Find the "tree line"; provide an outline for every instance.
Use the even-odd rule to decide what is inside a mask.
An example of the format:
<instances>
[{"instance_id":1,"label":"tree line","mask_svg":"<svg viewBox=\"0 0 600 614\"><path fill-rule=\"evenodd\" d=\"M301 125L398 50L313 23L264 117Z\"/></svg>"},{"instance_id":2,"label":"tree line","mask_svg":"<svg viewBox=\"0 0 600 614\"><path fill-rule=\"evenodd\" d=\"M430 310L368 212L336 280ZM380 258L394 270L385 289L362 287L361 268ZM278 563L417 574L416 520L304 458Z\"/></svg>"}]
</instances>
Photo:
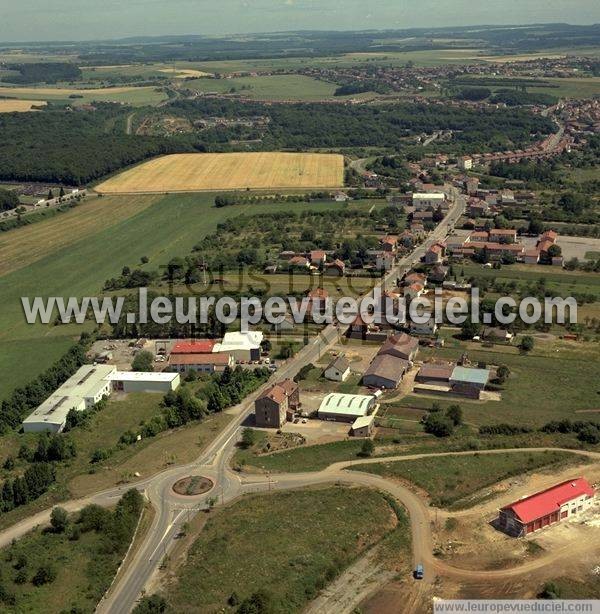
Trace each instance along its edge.
<instances>
[{"instance_id":1,"label":"tree line","mask_svg":"<svg viewBox=\"0 0 600 614\"><path fill-rule=\"evenodd\" d=\"M120 105L99 104L95 112L69 112L61 110L46 110L36 113L0 114L0 179L12 181L35 181L81 185L132 164L157 155L183 151L194 151L190 144L180 141L172 141L160 137L125 135L122 126L126 112Z\"/></svg>"},{"instance_id":2,"label":"tree line","mask_svg":"<svg viewBox=\"0 0 600 614\"><path fill-rule=\"evenodd\" d=\"M206 147L216 150L229 148L228 141L232 138L259 138L263 140L256 147L260 149L330 147L396 147L400 138L444 129L456 131L456 139L470 145L480 151L488 151L503 145L509 148L523 148L534 140L536 136L550 134L553 130L552 122L546 118L534 115L527 110L485 109L471 109L443 104L402 103L383 105L324 104L320 103L278 104L217 99L175 100L169 108L192 120L209 117L244 118L259 116L269 116L269 123L259 129L249 128L242 134L239 127L207 129L201 133Z\"/></svg>"},{"instance_id":3,"label":"tree line","mask_svg":"<svg viewBox=\"0 0 600 614\"><path fill-rule=\"evenodd\" d=\"M0 404L0 435L21 425L22 419L49 396L81 366L85 363L86 357L85 355L91 344L93 338L87 333L82 333L78 342L73 346L57 361L43 373L27 384L14 390L11 396Z\"/></svg>"},{"instance_id":4,"label":"tree line","mask_svg":"<svg viewBox=\"0 0 600 614\"><path fill-rule=\"evenodd\" d=\"M25 84L42 83L53 84L62 81L74 81L80 79L82 75L80 68L74 64L66 62L33 62L31 63L23 63L7 64L6 68L17 73L8 75L0 78L0 81L15 84Z\"/></svg>"}]
</instances>

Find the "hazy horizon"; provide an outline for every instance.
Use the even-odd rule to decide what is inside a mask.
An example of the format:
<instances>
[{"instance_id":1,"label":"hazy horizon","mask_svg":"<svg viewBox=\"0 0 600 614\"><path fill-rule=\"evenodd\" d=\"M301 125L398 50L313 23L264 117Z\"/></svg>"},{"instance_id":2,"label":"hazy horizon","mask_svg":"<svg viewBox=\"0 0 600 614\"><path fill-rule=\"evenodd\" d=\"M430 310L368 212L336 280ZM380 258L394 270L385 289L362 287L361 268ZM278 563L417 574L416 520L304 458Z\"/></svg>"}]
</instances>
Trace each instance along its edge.
<instances>
[{"instance_id":1,"label":"hazy horizon","mask_svg":"<svg viewBox=\"0 0 600 614\"><path fill-rule=\"evenodd\" d=\"M116 0L106 0L101 4L91 0L53 0L51 8L37 0L0 0L2 19L0 23L0 43L59 41L107 40L131 37L181 35L227 35L306 30L335 30L398 29L490 25L520 25L561 22L576 25L590 25L600 22L600 1L592 0L505 0L499 4L496 0L482 0L476 4L462 0L422 0L417 5L407 0L376 0L365 4L363 0L218 0L171 0L168 4L161 0L130 0L126 4Z\"/></svg>"}]
</instances>

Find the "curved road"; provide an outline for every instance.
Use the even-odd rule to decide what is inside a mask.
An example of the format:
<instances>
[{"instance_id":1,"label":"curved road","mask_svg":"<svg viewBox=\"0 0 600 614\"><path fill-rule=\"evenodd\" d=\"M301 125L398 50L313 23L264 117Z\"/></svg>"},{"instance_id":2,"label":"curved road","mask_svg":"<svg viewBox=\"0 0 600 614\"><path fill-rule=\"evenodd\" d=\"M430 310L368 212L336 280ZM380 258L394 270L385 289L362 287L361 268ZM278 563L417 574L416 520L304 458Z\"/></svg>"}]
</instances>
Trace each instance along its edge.
<instances>
[{"instance_id":1,"label":"curved road","mask_svg":"<svg viewBox=\"0 0 600 614\"><path fill-rule=\"evenodd\" d=\"M415 560L429 560L424 557L431 551L431 535L428 530L427 507L420 499L406 488L373 475L344 471L342 467L334 467L320 473L285 475L278 475L276 481L264 476L241 477L229 469L229 460L234 451L242 426L252 411L254 400L269 383L265 385L229 411L237 416L205 450L195 462L168 470L133 484L110 489L82 499L60 504L69 511L76 511L90 503L112 506L127 489L134 487L143 492L155 508L156 514L144 540L126 562L122 572L97 608L98 613L125 614L129 612L165 556L173 545L173 539L180 531L190 512L205 508L209 497L217 497L219 503L226 503L244 494L274 489L299 488L314 484L334 482L375 486L392 494L408 509L411 519ZM465 199L454 189L454 201L446 217L412 253L403 259L377 285L384 288L392 285L420 259L432 244L445 238L465 209ZM339 340L339 329L329 324L316 338L280 367L275 376L278 380L295 376L299 369L308 363L317 361L323 352ZM211 492L197 498L179 497L172 490L173 482L194 472L205 475L214 481L215 486ZM33 516L0 533L0 548L38 526L49 523L51 509Z\"/></svg>"}]
</instances>

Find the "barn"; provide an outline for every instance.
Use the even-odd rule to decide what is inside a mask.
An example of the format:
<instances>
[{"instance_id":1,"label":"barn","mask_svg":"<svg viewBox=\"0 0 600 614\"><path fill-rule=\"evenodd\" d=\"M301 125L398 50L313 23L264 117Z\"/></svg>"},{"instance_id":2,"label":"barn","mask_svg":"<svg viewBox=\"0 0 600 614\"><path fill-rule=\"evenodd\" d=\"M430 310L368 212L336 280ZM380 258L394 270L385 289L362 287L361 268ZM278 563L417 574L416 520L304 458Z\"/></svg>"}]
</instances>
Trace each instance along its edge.
<instances>
[{"instance_id":1,"label":"barn","mask_svg":"<svg viewBox=\"0 0 600 614\"><path fill-rule=\"evenodd\" d=\"M585 478L579 477L556 485L550 488L524 498L500 509L498 521L499 528L510 535L517 536L525 536L529 534L582 512L593 505L595 493L593 488Z\"/></svg>"}]
</instances>

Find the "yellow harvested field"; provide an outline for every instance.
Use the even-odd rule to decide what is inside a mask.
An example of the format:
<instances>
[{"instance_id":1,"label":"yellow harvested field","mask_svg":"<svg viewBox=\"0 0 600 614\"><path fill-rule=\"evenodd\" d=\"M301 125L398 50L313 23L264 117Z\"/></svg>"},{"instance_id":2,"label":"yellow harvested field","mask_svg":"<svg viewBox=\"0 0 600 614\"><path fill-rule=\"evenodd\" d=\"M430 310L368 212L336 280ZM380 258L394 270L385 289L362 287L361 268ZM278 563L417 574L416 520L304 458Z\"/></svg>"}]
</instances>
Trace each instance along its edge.
<instances>
[{"instance_id":1,"label":"yellow harvested field","mask_svg":"<svg viewBox=\"0 0 600 614\"><path fill-rule=\"evenodd\" d=\"M344 170L343 156L338 154L291 153L271 152L253 152L248 153L196 154L177 154L160 157L139 165L105 181L96 187L96 191L103 193L150 193L252 189L291 188L334 188L343 186Z\"/></svg>"},{"instance_id":2,"label":"yellow harvested field","mask_svg":"<svg viewBox=\"0 0 600 614\"><path fill-rule=\"evenodd\" d=\"M46 101L38 100L26 100L0 99L0 113L19 112L27 112L31 110L33 106L44 106L47 104Z\"/></svg>"},{"instance_id":3,"label":"yellow harvested field","mask_svg":"<svg viewBox=\"0 0 600 614\"><path fill-rule=\"evenodd\" d=\"M190 77L197 78L208 77L212 77L214 73L210 73L197 70L189 69L165 68L163 69L159 69L159 72L168 73L173 74L174 78L185 78Z\"/></svg>"}]
</instances>

